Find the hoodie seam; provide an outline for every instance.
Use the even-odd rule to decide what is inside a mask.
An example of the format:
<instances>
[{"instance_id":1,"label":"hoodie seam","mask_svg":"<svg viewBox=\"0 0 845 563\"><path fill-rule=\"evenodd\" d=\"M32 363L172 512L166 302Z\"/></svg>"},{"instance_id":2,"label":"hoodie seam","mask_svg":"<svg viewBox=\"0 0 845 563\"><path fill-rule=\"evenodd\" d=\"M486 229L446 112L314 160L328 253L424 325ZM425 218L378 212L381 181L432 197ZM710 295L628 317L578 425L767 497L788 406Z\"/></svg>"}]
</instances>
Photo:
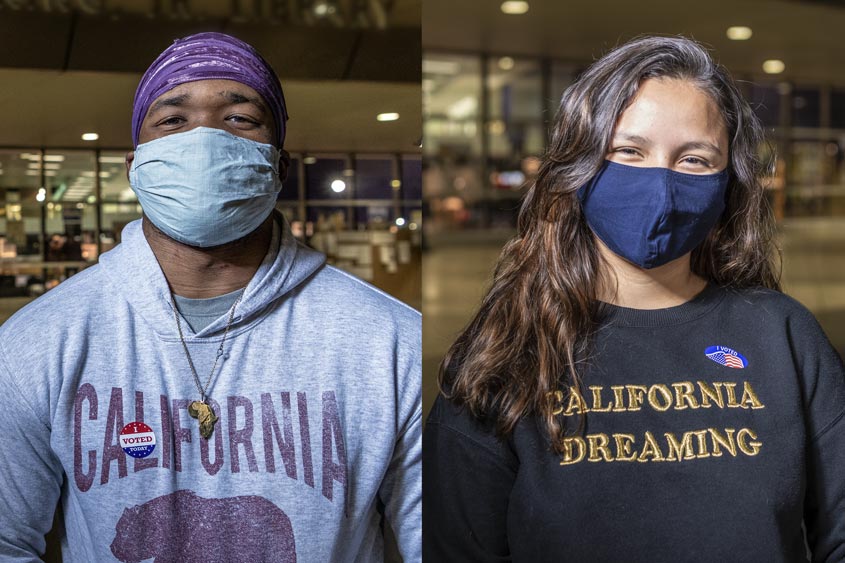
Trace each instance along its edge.
<instances>
[{"instance_id":1,"label":"hoodie seam","mask_svg":"<svg viewBox=\"0 0 845 563\"><path fill-rule=\"evenodd\" d=\"M336 267L328 265L332 270L337 272L345 277L350 279L363 286L370 291L388 298L389 300L418 315L422 314L412 307L392 296L355 276L344 271Z\"/></svg>"}]
</instances>

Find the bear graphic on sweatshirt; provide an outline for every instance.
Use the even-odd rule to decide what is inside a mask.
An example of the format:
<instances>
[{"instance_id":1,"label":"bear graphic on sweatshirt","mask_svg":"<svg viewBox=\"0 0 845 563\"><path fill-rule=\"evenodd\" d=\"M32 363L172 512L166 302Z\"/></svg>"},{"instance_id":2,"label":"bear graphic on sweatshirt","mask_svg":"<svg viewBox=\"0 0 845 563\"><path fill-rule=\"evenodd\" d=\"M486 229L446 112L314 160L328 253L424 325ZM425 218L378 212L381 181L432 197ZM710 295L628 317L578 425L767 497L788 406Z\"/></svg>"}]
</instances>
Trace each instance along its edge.
<instances>
[{"instance_id":1,"label":"bear graphic on sweatshirt","mask_svg":"<svg viewBox=\"0 0 845 563\"><path fill-rule=\"evenodd\" d=\"M283 563L296 563L294 534L290 520L284 512L267 499L257 496L244 496L216 499L206 499L189 490L180 490L125 509L116 525L111 551L118 560L125 563L136 563L153 558L155 563L230 562L254 562L271 561Z\"/></svg>"}]
</instances>

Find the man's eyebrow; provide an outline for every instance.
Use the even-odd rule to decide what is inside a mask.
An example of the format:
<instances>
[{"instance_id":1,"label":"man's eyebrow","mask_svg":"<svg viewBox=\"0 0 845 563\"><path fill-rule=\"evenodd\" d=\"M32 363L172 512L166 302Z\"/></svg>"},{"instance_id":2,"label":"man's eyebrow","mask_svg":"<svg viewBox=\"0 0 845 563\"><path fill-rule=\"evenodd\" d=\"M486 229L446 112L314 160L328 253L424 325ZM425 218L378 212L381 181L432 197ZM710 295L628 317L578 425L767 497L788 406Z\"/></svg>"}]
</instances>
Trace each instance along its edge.
<instances>
[{"instance_id":1,"label":"man's eyebrow","mask_svg":"<svg viewBox=\"0 0 845 563\"><path fill-rule=\"evenodd\" d=\"M241 93L230 91L225 91L220 93L232 104L238 104L249 103L254 105L257 109L263 113L266 113L266 107L260 98L251 96L245 96Z\"/></svg>"},{"instance_id":2,"label":"man's eyebrow","mask_svg":"<svg viewBox=\"0 0 845 563\"><path fill-rule=\"evenodd\" d=\"M152 114L165 107L176 107L184 105L190 98L190 94L186 93L175 95L160 99L153 104L149 109L148 114Z\"/></svg>"}]
</instances>

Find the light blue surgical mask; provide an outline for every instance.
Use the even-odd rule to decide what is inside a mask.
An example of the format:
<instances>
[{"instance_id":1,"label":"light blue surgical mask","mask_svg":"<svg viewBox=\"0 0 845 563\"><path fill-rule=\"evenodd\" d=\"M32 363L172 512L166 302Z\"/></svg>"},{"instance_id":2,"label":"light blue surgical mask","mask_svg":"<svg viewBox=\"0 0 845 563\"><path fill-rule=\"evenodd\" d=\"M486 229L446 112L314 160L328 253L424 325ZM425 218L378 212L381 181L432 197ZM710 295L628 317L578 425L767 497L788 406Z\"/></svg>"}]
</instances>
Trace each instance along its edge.
<instances>
[{"instance_id":1,"label":"light blue surgical mask","mask_svg":"<svg viewBox=\"0 0 845 563\"><path fill-rule=\"evenodd\" d=\"M278 168L280 153L274 146L243 138L215 128L198 127L189 131L170 135L137 146L130 170L130 184L137 196L147 218L161 231L178 242L197 247L213 247L242 238L257 229L273 210L281 185Z\"/></svg>"}]
</instances>

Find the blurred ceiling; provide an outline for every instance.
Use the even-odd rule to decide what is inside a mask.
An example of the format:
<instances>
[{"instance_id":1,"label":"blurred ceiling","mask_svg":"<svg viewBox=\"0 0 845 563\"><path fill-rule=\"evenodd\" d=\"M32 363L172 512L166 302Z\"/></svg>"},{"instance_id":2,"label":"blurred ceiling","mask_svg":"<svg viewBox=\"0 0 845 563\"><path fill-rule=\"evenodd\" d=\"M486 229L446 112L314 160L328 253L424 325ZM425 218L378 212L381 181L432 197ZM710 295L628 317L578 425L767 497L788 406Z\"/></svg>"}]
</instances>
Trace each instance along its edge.
<instances>
[{"instance_id":1,"label":"blurred ceiling","mask_svg":"<svg viewBox=\"0 0 845 563\"><path fill-rule=\"evenodd\" d=\"M643 2L624 0L593 0L588 2L564 0L529 0L529 11L523 15L506 15L500 10L501 0L425 0L423 16L423 49L427 51L460 51L498 55L520 55L543 56L585 63L595 60L610 48L635 36L645 34L680 34L697 39L711 47L717 59L737 74L747 77L764 76L761 63L768 59L782 59L787 67L779 79L799 83L845 85L845 43L842 39L842 31L845 27L845 0L709 0L705 2L680 2L676 0L650 0ZM749 26L754 33L749 41L732 41L725 36L728 26Z\"/></svg>"},{"instance_id":2,"label":"blurred ceiling","mask_svg":"<svg viewBox=\"0 0 845 563\"><path fill-rule=\"evenodd\" d=\"M281 77L290 116L286 148L291 151L418 152L421 135L421 79L420 20L421 0L343 0L308 2L295 0L0 0L0 147L88 147L129 148L132 98L142 72L173 39L201 31L222 31L246 40L260 51ZM306 6L312 12L318 5L335 6L343 18L308 18L278 15L280 7ZM401 118L394 122L377 122L377 113L398 112ZM346 17L351 5L363 5L367 15L356 18ZM80 140L82 132L98 132L100 139L93 143Z\"/></svg>"}]
</instances>

